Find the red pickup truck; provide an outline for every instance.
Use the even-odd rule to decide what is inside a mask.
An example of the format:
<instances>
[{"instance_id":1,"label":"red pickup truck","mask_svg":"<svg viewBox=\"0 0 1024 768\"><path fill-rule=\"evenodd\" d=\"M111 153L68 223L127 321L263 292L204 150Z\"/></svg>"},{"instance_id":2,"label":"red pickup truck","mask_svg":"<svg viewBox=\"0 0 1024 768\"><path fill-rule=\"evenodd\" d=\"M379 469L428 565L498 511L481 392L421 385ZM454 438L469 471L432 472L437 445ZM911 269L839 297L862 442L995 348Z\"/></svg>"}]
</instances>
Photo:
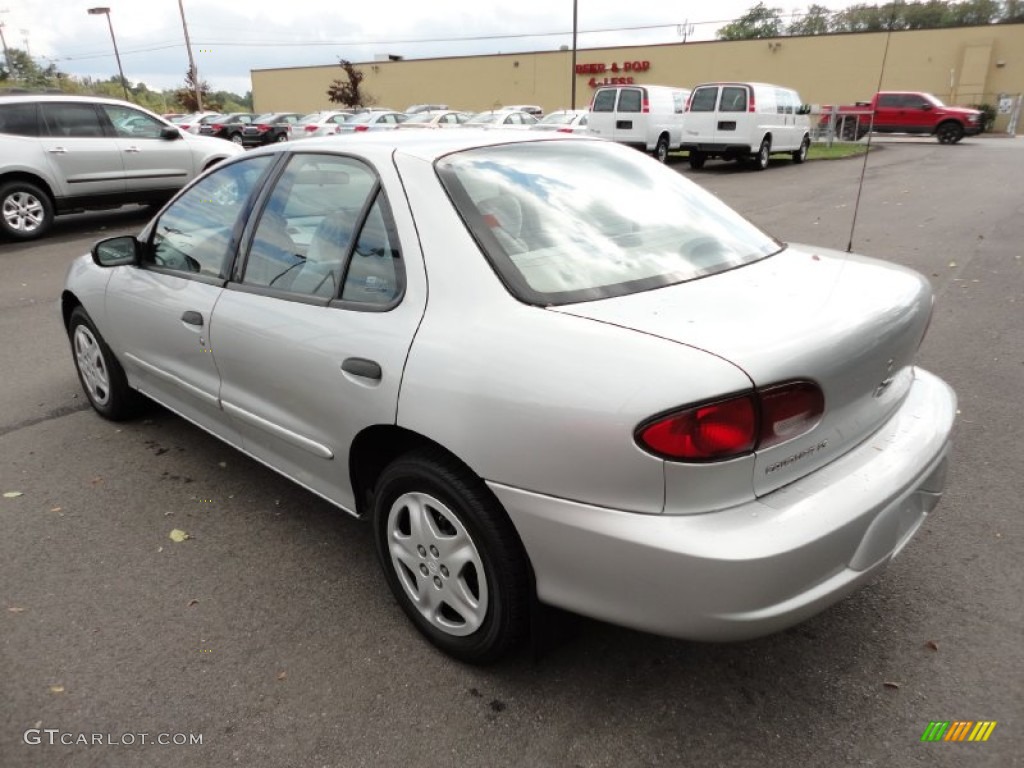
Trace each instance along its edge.
<instances>
[{"instance_id":1,"label":"red pickup truck","mask_svg":"<svg viewBox=\"0 0 1024 768\"><path fill-rule=\"evenodd\" d=\"M921 92L884 91L876 94L871 101L837 107L835 130L837 135L848 140L859 140L870 130L880 133L901 133L935 135L940 143L951 144L958 142L966 135L974 135L980 133L983 127L983 114L978 110L961 107L948 107L933 95ZM822 114L822 123L827 125L831 115Z\"/></svg>"}]
</instances>

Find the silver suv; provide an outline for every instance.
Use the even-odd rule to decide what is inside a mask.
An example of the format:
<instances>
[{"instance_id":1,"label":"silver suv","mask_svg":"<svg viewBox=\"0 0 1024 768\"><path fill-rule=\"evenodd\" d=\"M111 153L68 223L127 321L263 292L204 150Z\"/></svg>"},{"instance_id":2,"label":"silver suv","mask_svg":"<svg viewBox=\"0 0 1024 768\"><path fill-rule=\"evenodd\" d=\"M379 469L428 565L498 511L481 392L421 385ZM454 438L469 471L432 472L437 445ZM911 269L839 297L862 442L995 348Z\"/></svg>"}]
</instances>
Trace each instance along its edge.
<instances>
[{"instance_id":1,"label":"silver suv","mask_svg":"<svg viewBox=\"0 0 1024 768\"><path fill-rule=\"evenodd\" d=\"M27 240L42 236L51 226L55 215L89 209L109 208L128 203L161 203L201 172L225 158L243 152L242 147L214 138L189 134L149 112L127 102L95 97L27 94L0 96L0 232L8 238Z\"/></svg>"}]
</instances>

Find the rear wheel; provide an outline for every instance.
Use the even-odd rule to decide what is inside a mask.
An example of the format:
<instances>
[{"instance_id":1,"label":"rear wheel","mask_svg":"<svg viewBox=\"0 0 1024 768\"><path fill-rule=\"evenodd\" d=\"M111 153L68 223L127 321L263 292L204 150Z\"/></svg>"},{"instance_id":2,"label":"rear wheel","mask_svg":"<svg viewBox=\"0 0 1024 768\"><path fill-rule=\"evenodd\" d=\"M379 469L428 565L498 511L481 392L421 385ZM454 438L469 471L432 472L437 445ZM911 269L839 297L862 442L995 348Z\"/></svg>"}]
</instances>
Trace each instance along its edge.
<instances>
[{"instance_id":1,"label":"rear wheel","mask_svg":"<svg viewBox=\"0 0 1024 768\"><path fill-rule=\"evenodd\" d=\"M103 417L116 421L127 419L136 413L140 404L140 395L130 388L123 370L84 309L80 305L72 311L68 325L68 332L72 347L73 357L80 381L93 408Z\"/></svg>"},{"instance_id":2,"label":"rear wheel","mask_svg":"<svg viewBox=\"0 0 1024 768\"><path fill-rule=\"evenodd\" d=\"M37 186L29 182L17 180L0 186L0 230L10 238L20 240L30 240L41 236L49 230L53 223L54 211L49 197Z\"/></svg>"},{"instance_id":3,"label":"rear wheel","mask_svg":"<svg viewBox=\"0 0 1024 768\"><path fill-rule=\"evenodd\" d=\"M231 142L237 144L242 145L242 139L241 134L237 133L233 133L230 137Z\"/></svg>"},{"instance_id":4,"label":"rear wheel","mask_svg":"<svg viewBox=\"0 0 1024 768\"><path fill-rule=\"evenodd\" d=\"M378 554L390 589L414 625L437 647L463 662L490 663L511 652L527 634L530 588L527 559L515 529L491 492L480 479L441 451L408 454L395 460L379 477L374 498L374 531Z\"/></svg>"},{"instance_id":5,"label":"rear wheel","mask_svg":"<svg viewBox=\"0 0 1024 768\"><path fill-rule=\"evenodd\" d=\"M754 170L764 170L768 167L770 158L771 141L769 137L765 137L762 142L756 154L751 157L751 165Z\"/></svg>"},{"instance_id":6,"label":"rear wheel","mask_svg":"<svg viewBox=\"0 0 1024 768\"><path fill-rule=\"evenodd\" d=\"M288 138L286 134L282 133L276 137L275 141L278 142L284 142L288 140Z\"/></svg>"},{"instance_id":7,"label":"rear wheel","mask_svg":"<svg viewBox=\"0 0 1024 768\"><path fill-rule=\"evenodd\" d=\"M958 122L949 121L939 125L936 132L937 138L940 143L947 144L953 144L958 142L962 139L964 134L963 128Z\"/></svg>"},{"instance_id":8,"label":"rear wheel","mask_svg":"<svg viewBox=\"0 0 1024 768\"><path fill-rule=\"evenodd\" d=\"M659 138L653 154L658 161L662 163L667 163L669 151L669 142L668 137L663 135Z\"/></svg>"},{"instance_id":9,"label":"rear wheel","mask_svg":"<svg viewBox=\"0 0 1024 768\"><path fill-rule=\"evenodd\" d=\"M704 167L707 158L705 153L700 151L692 150L689 153L689 164L691 168L699 170Z\"/></svg>"},{"instance_id":10,"label":"rear wheel","mask_svg":"<svg viewBox=\"0 0 1024 768\"><path fill-rule=\"evenodd\" d=\"M810 143L809 137L805 136L802 141L799 149L791 155L795 164L800 164L806 161L809 149Z\"/></svg>"}]
</instances>

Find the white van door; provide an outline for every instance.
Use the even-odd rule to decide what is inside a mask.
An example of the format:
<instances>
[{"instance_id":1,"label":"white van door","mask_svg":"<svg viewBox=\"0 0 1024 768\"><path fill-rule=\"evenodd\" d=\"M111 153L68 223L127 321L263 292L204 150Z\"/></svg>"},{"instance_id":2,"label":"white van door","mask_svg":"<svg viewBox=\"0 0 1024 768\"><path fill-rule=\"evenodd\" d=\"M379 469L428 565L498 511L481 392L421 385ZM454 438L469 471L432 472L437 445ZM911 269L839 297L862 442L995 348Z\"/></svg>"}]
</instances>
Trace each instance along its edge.
<instances>
[{"instance_id":1,"label":"white van door","mask_svg":"<svg viewBox=\"0 0 1024 768\"><path fill-rule=\"evenodd\" d=\"M718 144L750 146L752 151L756 151L760 144L763 131L759 130L759 122L761 105L755 104L756 111L749 110L751 92L749 85L722 85L715 129L716 140Z\"/></svg>"},{"instance_id":2,"label":"white van door","mask_svg":"<svg viewBox=\"0 0 1024 768\"><path fill-rule=\"evenodd\" d=\"M697 87L691 94L688 109L685 117L684 132L684 143L691 144L707 144L715 142L715 131L717 120L716 110L718 101L719 87L714 85Z\"/></svg>"},{"instance_id":3,"label":"white van door","mask_svg":"<svg viewBox=\"0 0 1024 768\"><path fill-rule=\"evenodd\" d=\"M624 87L619 89L618 101L616 106L613 138L617 141L629 145L647 147L647 126L648 116L643 113L643 106L647 95L641 87Z\"/></svg>"},{"instance_id":4,"label":"white van door","mask_svg":"<svg viewBox=\"0 0 1024 768\"><path fill-rule=\"evenodd\" d=\"M613 139L616 116L615 111L618 89L614 88L600 88L595 92L592 102L587 130L589 134L609 139Z\"/></svg>"}]
</instances>

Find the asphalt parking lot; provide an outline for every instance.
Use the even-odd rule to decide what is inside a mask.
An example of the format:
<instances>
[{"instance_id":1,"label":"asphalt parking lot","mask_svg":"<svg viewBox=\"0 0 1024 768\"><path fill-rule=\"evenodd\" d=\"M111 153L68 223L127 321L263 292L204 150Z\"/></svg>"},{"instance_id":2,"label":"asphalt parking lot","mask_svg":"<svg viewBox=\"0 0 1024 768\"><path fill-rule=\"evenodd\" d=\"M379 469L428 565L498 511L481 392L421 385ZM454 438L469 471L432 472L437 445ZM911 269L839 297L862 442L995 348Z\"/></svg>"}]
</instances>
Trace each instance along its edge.
<instances>
[{"instance_id":1,"label":"asphalt parking lot","mask_svg":"<svg viewBox=\"0 0 1024 768\"><path fill-rule=\"evenodd\" d=\"M1024 766L1024 259L1024 139L967 139L952 147L930 141L883 141L870 156L853 249L915 268L932 279L937 306L919 361L954 385L961 402L947 497L880 580L802 626L762 640L730 645L695 644L651 636L576 617L553 615L535 651L486 670L463 666L439 654L412 629L390 596L374 557L369 529L173 415L157 409L140 421L114 425L86 410L56 307L67 264L97 238L139 230L149 214L141 209L67 217L37 245L0 244L0 579L0 766L382 766L447 764L465 766ZM783 240L846 249L862 162L855 159L794 165L779 159L763 174L712 161L700 172L675 166ZM922 732L934 721L997 721L986 743L921 742ZM101 744L60 744L62 734L101 734ZM173 528L193 536L180 544L167 538ZM25 743L29 729L38 729L41 743ZM51 746L45 729L60 731Z\"/></svg>"}]
</instances>

